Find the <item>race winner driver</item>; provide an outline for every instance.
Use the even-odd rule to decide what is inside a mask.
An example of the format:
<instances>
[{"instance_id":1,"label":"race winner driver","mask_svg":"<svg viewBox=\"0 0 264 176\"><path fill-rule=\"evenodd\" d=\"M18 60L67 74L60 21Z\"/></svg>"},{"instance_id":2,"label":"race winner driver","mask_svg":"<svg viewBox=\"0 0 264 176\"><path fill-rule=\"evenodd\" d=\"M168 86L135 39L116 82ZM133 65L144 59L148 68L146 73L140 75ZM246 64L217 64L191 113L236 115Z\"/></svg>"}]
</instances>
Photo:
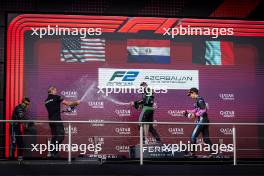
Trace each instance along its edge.
<instances>
[{"instance_id":1,"label":"race winner driver","mask_svg":"<svg viewBox=\"0 0 264 176\"><path fill-rule=\"evenodd\" d=\"M153 119L154 113L154 107L153 109L154 103L154 97L153 90L149 87L148 86L146 82L142 82L140 85L140 86L143 90L142 97L142 99L137 101L131 102L131 105L135 107L137 109L141 109L141 112L139 118L139 122L152 122L155 120ZM144 134L143 138L143 142L144 144L148 144L149 142L147 138L148 136L148 132L150 132L153 136L158 144L159 143L161 142L159 135L153 126L153 124L144 124L143 127L143 134Z\"/></svg>"}]
</instances>

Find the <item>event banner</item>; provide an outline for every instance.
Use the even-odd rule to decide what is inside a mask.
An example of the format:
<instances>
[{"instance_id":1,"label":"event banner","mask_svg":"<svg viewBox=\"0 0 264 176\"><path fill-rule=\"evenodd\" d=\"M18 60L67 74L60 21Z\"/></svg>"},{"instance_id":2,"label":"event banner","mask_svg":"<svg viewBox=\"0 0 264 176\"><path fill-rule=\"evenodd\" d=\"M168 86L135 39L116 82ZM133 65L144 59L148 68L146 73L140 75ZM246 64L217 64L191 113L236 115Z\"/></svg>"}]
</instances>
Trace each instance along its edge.
<instances>
[{"instance_id":1,"label":"event banner","mask_svg":"<svg viewBox=\"0 0 264 176\"><path fill-rule=\"evenodd\" d=\"M98 86L102 88L112 88L110 87L116 88L120 87L121 88L139 88L141 82L146 82L150 84L154 88L159 89L163 88L164 89L189 89L193 87L199 88L198 70L173 70L163 69L165 70L159 69L118 69L98 68Z\"/></svg>"}]
</instances>

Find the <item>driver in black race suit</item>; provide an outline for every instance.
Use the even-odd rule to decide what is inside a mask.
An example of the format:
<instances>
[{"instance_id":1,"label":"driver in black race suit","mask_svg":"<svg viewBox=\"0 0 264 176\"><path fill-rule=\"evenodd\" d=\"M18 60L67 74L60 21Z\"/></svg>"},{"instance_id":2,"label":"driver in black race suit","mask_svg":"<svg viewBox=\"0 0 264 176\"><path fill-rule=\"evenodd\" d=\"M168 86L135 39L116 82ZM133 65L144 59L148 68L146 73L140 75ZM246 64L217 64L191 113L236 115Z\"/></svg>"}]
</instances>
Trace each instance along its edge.
<instances>
[{"instance_id":1,"label":"driver in black race suit","mask_svg":"<svg viewBox=\"0 0 264 176\"><path fill-rule=\"evenodd\" d=\"M142 89L143 87L144 92L142 94L142 99L137 101L131 102L131 105L135 107L137 109L141 109L141 112L139 118L139 122L153 122L154 120L153 115L154 117L154 95L153 90L149 87L148 86L146 82L143 82L140 85ZM144 144L148 144L149 142L147 138L148 136L148 132L150 132L152 134L156 141L156 143L161 143L161 140L159 135L156 130L153 126L153 124L144 124L143 127L144 133L143 142Z\"/></svg>"}]
</instances>

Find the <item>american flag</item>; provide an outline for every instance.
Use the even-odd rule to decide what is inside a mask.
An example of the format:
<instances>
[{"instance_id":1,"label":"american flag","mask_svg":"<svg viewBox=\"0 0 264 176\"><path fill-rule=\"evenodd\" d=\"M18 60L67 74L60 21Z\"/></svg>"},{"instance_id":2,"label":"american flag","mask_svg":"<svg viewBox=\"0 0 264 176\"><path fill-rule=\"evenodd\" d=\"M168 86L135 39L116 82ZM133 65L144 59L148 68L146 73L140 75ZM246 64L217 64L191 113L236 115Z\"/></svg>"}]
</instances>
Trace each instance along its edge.
<instances>
[{"instance_id":1,"label":"american flag","mask_svg":"<svg viewBox=\"0 0 264 176\"><path fill-rule=\"evenodd\" d=\"M105 61L105 39L93 38L81 38L77 36L70 36L66 37L63 37L62 40L61 61L64 62L78 62L97 61Z\"/></svg>"}]
</instances>

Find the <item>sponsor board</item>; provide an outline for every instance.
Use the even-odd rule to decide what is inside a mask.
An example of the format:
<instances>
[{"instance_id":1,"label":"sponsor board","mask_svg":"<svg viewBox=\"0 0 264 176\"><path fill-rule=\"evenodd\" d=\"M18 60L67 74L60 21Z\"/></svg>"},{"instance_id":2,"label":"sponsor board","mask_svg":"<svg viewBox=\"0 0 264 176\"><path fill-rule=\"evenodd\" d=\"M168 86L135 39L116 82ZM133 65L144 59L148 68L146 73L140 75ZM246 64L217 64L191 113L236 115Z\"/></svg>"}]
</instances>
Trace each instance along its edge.
<instances>
[{"instance_id":1,"label":"sponsor board","mask_svg":"<svg viewBox=\"0 0 264 176\"><path fill-rule=\"evenodd\" d=\"M199 75L198 70L179 70L157 69L126 69L104 68L98 68L98 87L103 88L138 88L141 82L146 82L154 89L190 89L191 87L195 87L199 88Z\"/></svg>"},{"instance_id":2,"label":"sponsor board","mask_svg":"<svg viewBox=\"0 0 264 176\"><path fill-rule=\"evenodd\" d=\"M227 101L234 101L235 99L235 95L232 93L220 93L219 96L222 100Z\"/></svg>"},{"instance_id":3,"label":"sponsor board","mask_svg":"<svg viewBox=\"0 0 264 176\"><path fill-rule=\"evenodd\" d=\"M228 135L232 135L233 133L233 132L232 128L220 128L219 131L223 134Z\"/></svg>"},{"instance_id":4,"label":"sponsor board","mask_svg":"<svg viewBox=\"0 0 264 176\"><path fill-rule=\"evenodd\" d=\"M127 117L131 116L131 110L129 109L116 109L115 112L118 116L119 117Z\"/></svg>"},{"instance_id":5,"label":"sponsor board","mask_svg":"<svg viewBox=\"0 0 264 176\"><path fill-rule=\"evenodd\" d=\"M174 110L170 109L169 111L168 109L168 114L173 117L184 117L183 112L185 111L183 110Z\"/></svg>"},{"instance_id":6,"label":"sponsor board","mask_svg":"<svg viewBox=\"0 0 264 176\"><path fill-rule=\"evenodd\" d=\"M220 111L220 115L225 118L231 118L235 117L235 111L231 110L229 111Z\"/></svg>"},{"instance_id":7,"label":"sponsor board","mask_svg":"<svg viewBox=\"0 0 264 176\"><path fill-rule=\"evenodd\" d=\"M128 128L122 127L117 127L119 128L115 128L115 132L118 134L126 135L131 134L131 130L128 126Z\"/></svg>"},{"instance_id":8,"label":"sponsor board","mask_svg":"<svg viewBox=\"0 0 264 176\"><path fill-rule=\"evenodd\" d=\"M61 95L62 95L66 98L78 98L78 94L77 91L73 90L63 90L61 91Z\"/></svg>"},{"instance_id":9,"label":"sponsor board","mask_svg":"<svg viewBox=\"0 0 264 176\"><path fill-rule=\"evenodd\" d=\"M71 134L77 134L78 132L78 128L76 126L72 126L71 129ZM65 134L68 134L69 132L69 127L64 127Z\"/></svg>"},{"instance_id":10,"label":"sponsor board","mask_svg":"<svg viewBox=\"0 0 264 176\"><path fill-rule=\"evenodd\" d=\"M104 108L104 102L102 101L89 101L88 104L88 106L95 109L99 109Z\"/></svg>"},{"instance_id":11,"label":"sponsor board","mask_svg":"<svg viewBox=\"0 0 264 176\"><path fill-rule=\"evenodd\" d=\"M184 135L184 129L182 128L168 128L168 132L173 135Z\"/></svg>"}]
</instances>

